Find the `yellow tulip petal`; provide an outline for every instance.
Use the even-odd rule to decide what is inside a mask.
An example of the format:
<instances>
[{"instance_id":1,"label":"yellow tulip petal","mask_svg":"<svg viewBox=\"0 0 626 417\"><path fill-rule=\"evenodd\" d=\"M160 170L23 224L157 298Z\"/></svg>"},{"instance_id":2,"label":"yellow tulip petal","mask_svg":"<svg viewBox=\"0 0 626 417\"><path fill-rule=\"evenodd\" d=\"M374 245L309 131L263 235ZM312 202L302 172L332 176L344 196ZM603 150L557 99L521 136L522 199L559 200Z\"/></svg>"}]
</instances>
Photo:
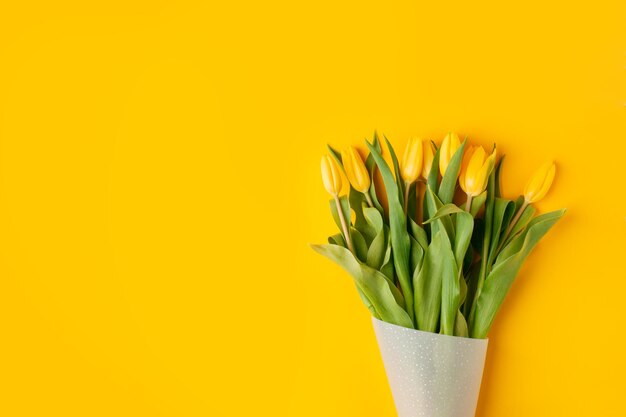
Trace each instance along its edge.
<instances>
[{"instance_id":1,"label":"yellow tulip petal","mask_svg":"<svg viewBox=\"0 0 626 417\"><path fill-rule=\"evenodd\" d=\"M344 170L349 181L353 188L362 193L368 192L370 185L370 179L369 174L362 159L354 147L350 147L342 151L342 159Z\"/></svg>"},{"instance_id":2,"label":"yellow tulip petal","mask_svg":"<svg viewBox=\"0 0 626 417\"><path fill-rule=\"evenodd\" d=\"M401 165L401 173L403 178L406 183L412 183L416 181L420 174L422 169L423 155L423 144L421 139L417 138L412 138L407 143Z\"/></svg>"},{"instance_id":3,"label":"yellow tulip petal","mask_svg":"<svg viewBox=\"0 0 626 417\"><path fill-rule=\"evenodd\" d=\"M450 132L445 136L441 146L439 166L441 175L443 176L447 168L452 157L460 146L460 140L458 136L454 133Z\"/></svg>"},{"instance_id":4,"label":"yellow tulip petal","mask_svg":"<svg viewBox=\"0 0 626 417\"><path fill-rule=\"evenodd\" d=\"M466 178L467 168L475 150L475 146L469 146L464 155L462 160L460 173L459 178L459 183L463 191L467 194L468 190L466 186Z\"/></svg>"},{"instance_id":5,"label":"yellow tulip petal","mask_svg":"<svg viewBox=\"0 0 626 417\"><path fill-rule=\"evenodd\" d=\"M322 178L324 186L327 192L332 195L337 195L340 193L342 186L342 181L340 172L339 167L333 157L329 155L322 156L321 164Z\"/></svg>"},{"instance_id":6,"label":"yellow tulip petal","mask_svg":"<svg viewBox=\"0 0 626 417\"><path fill-rule=\"evenodd\" d=\"M422 174L422 178L426 180L429 176L434 158L434 154L433 147L430 141L426 141L423 145L423 157Z\"/></svg>"},{"instance_id":7,"label":"yellow tulip petal","mask_svg":"<svg viewBox=\"0 0 626 417\"><path fill-rule=\"evenodd\" d=\"M524 194L525 198L528 203L533 203L538 201L545 197L551 186L555 175L555 163L550 162L541 166L531 178L525 187Z\"/></svg>"},{"instance_id":8,"label":"yellow tulip petal","mask_svg":"<svg viewBox=\"0 0 626 417\"><path fill-rule=\"evenodd\" d=\"M476 196L482 193L486 188L488 183L489 177L494 169L496 157L496 153L494 149L494 152L486 159L484 163L480 169L475 181L474 186L472 190L472 195Z\"/></svg>"}]
</instances>

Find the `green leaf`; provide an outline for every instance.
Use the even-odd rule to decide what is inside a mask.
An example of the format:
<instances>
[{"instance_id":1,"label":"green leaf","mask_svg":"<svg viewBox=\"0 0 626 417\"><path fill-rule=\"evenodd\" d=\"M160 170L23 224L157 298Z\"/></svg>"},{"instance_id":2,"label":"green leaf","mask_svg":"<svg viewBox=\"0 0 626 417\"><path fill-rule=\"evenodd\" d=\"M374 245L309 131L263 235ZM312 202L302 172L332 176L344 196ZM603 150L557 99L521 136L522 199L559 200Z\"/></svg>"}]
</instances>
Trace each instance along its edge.
<instances>
[{"instance_id":1,"label":"green leaf","mask_svg":"<svg viewBox=\"0 0 626 417\"><path fill-rule=\"evenodd\" d=\"M528 205L524 211L521 215L516 224L511 231L508 237L505 241L503 247L504 248L515 238L521 233L523 232L536 213L536 209L532 205Z\"/></svg>"},{"instance_id":2,"label":"green leaf","mask_svg":"<svg viewBox=\"0 0 626 417\"><path fill-rule=\"evenodd\" d=\"M426 225L437 220L445 221L444 226L446 229L451 228L453 224L451 219L449 217L454 214L456 218L454 225L455 232L451 235L454 239L454 251L457 267L462 271L463 262L472 234L474 222L473 217L466 211L453 204L447 204L440 207L432 218L425 222Z\"/></svg>"},{"instance_id":3,"label":"green leaf","mask_svg":"<svg viewBox=\"0 0 626 417\"><path fill-rule=\"evenodd\" d=\"M472 202L471 203L471 207L470 212L473 217L477 217L476 216L485 202L487 197L487 193L486 191L473 198Z\"/></svg>"},{"instance_id":4,"label":"green leaf","mask_svg":"<svg viewBox=\"0 0 626 417\"><path fill-rule=\"evenodd\" d=\"M457 315L455 323L454 334L454 336L463 337L469 337L468 326L466 319L460 311L457 311Z\"/></svg>"},{"instance_id":5,"label":"green leaf","mask_svg":"<svg viewBox=\"0 0 626 417\"><path fill-rule=\"evenodd\" d=\"M473 325L475 313L476 301L480 294L490 265L488 264L489 252L491 245L491 238L495 205L495 171L492 171L489 178L487 188L487 197L485 205L484 227L483 240L481 248L481 256L480 271L478 276L474 298L472 305L472 309L469 316L470 329Z\"/></svg>"},{"instance_id":6,"label":"green leaf","mask_svg":"<svg viewBox=\"0 0 626 417\"><path fill-rule=\"evenodd\" d=\"M450 217L445 215L441 215L431 224L432 230L432 234L434 234L438 231L440 227L444 228L450 240L454 240L454 227L452 221ZM426 199L430 208L429 211L436 214L433 215L436 216L440 209L444 207L442 203L439 199L434 193L430 187L427 187L425 200ZM429 224L430 219L424 222L425 224Z\"/></svg>"},{"instance_id":7,"label":"green leaf","mask_svg":"<svg viewBox=\"0 0 626 417\"><path fill-rule=\"evenodd\" d=\"M472 338L485 338L493 322L494 318L524 261L539 241L562 216L566 210L559 210L536 217L529 225L526 232L519 237L524 239L518 251L502 260L498 259L494 267L485 280L483 287L476 302L475 313L470 332Z\"/></svg>"},{"instance_id":8,"label":"green leaf","mask_svg":"<svg viewBox=\"0 0 626 417\"><path fill-rule=\"evenodd\" d=\"M410 258L411 266L411 270L414 275L416 270L420 268L423 258L425 252L423 248L418 242L418 241L411 236L411 260Z\"/></svg>"},{"instance_id":9,"label":"green leaf","mask_svg":"<svg viewBox=\"0 0 626 417\"><path fill-rule=\"evenodd\" d=\"M408 306L413 305L413 292L409 270L410 239L407 231L406 218L399 197L397 184L389 167L379 152L371 145L371 144L367 144L373 156L381 173L387 193L389 208L390 236L395 270L405 299ZM412 309L409 307L409 315L412 321L414 316Z\"/></svg>"},{"instance_id":10,"label":"green leaf","mask_svg":"<svg viewBox=\"0 0 626 417\"><path fill-rule=\"evenodd\" d=\"M459 211L456 215L454 246L454 254L459 271L463 271L463 264L467 250L470 244L474 226L474 220L470 213L463 211Z\"/></svg>"},{"instance_id":11,"label":"green leaf","mask_svg":"<svg viewBox=\"0 0 626 417\"><path fill-rule=\"evenodd\" d=\"M502 157L496 162L495 171L495 178L494 189L496 199L501 197L501 174L502 164L504 160L505 156L506 155L502 155Z\"/></svg>"},{"instance_id":12,"label":"green leaf","mask_svg":"<svg viewBox=\"0 0 626 417\"><path fill-rule=\"evenodd\" d=\"M506 209L503 217L502 222L499 233L498 232L497 238L499 247L501 243L501 239L503 239L506 232L517 210L516 204L513 200L509 205L509 208ZM492 240L496 236L495 233L492 233ZM494 246L492 242L492 247Z\"/></svg>"},{"instance_id":13,"label":"green leaf","mask_svg":"<svg viewBox=\"0 0 626 417\"><path fill-rule=\"evenodd\" d=\"M547 213L542 215L538 216L530 221L525 229L514 238L498 255L495 262L494 266L500 263L516 253L520 250L524 243L526 235L529 231L531 227L537 223L537 222L548 221L562 217L564 210L559 210Z\"/></svg>"},{"instance_id":14,"label":"green leaf","mask_svg":"<svg viewBox=\"0 0 626 417\"><path fill-rule=\"evenodd\" d=\"M471 244L474 249L476 253L480 254L482 253L482 249L484 238L484 232L485 226L483 218L474 218L474 229L471 240Z\"/></svg>"},{"instance_id":15,"label":"green leaf","mask_svg":"<svg viewBox=\"0 0 626 417\"><path fill-rule=\"evenodd\" d=\"M380 270L387 278L393 282L394 282L394 270L393 261L391 258L389 261L385 261L384 260L383 265L380 269ZM388 252L391 253L391 248L392 247L388 246Z\"/></svg>"},{"instance_id":16,"label":"green leaf","mask_svg":"<svg viewBox=\"0 0 626 417\"><path fill-rule=\"evenodd\" d=\"M447 204L440 207L437 211L434 216L433 216L423 223L428 224L445 216L452 214L466 212L454 204Z\"/></svg>"},{"instance_id":17,"label":"green leaf","mask_svg":"<svg viewBox=\"0 0 626 417\"><path fill-rule=\"evenodd\" d=\"M341 168L343 169L343 167L341 153L339 152L335 149L329 144L327 144L327 147L330 153L338 163Z\"/></svg>"},{"instance_id":18,"label":"green leaf","mask_svg":"<svg viewBox=\"0 0 626 417\"><path fill-rule=\"evenodd\" d=\"M493 263L496 250L498 247L501 233L503 228L503 224L508 224L507 218L510 220L514 210L515 204L510 200L499 198L495 198L490 244L487 266L487 273L488 273Z\"/></svg>"},{"instance_id":19,"label":"green leaf","mask_svg":"<svg viewBox=\"0 0 626 417\"><path fill-rule=\"evenodd\" d=\"M355 252L355 254L361 262L365 262L367 258L368 254L368 247L366 243L364 238L358 230L353 227L350 228L351 237Z\"/></svg>"},{"instance_id":20,"label":"green leaf","mask_svg":"<svg viewBox=\"0 0 626 417\"><path fill-rule=\"evenodd\" d=\"M312 245L312 248L319 253L335 262L344 268L354 279L358 287L362 293L370 302L375 312L381 320L404 327L413 328L412 321L407 313L397 301L402 296L394 285L390 285L389 280L381 273L366 265L359 262L349 250L336 245Z\"/></svg>"},{"instance_id":21,"label":"green leaf","mask_svg":"<svg viewBox=\"0 0 626 417\"><path fill-rule=\"evenodd\" d=\"M414 277L415 301L415 314L417 329L424 331L436 332L441 309L441 298L443 266L445 262L442 262L443 242L444 231L440 230L434 236L424 256L422 266Z\"/></svg>"},{"instance_id":22,"label":"green leaf","mask_svg":"<svg viewBox=\"0 0 626 417\"><path fill-rule=\"evenodd\" d=\"M384 262L387 249L388 245L388 236L385 236L384 229L381 227L380 231L372 242L367 252L367 258L366 263L370 266L375 269L380 270Z\"/></svg>"},{"instance_id":23,"label":"green leaf","mask_svg":"<svg viewBox=\"0 0 626 417\"><path fill-rule=\"evenodd\" d=\"M465 302L468 291L468 286L466 281L461 275L461 279L459 280L460 284L460 304L461 306Z\"/></svg>"},{"instance_id":24,"label":"green leaf","mask_svg":"<svg viewBox=\"0 0 626 417\"><path fill-rule=\"evenodd\" d=\"M434 155L433 161L431 166L431 170L429 173L427 180L427 186L434 190L438 189L439 168L440 152L440 148L437 149Z\"/></svg>"},{"instance_id":25,"label":"green leaf","mask_svg":"<svg viewBox=\"0 0 626 417\"><path fill-rule=\"evenodd\" d=\"M474 300L480 269L480 264L476 262L469 270L467 274L467 293L465 297L465 300L462 306L462 312L465 317L469 317L470 315Z\"/></svg>"},{"instance_id":26,"label":"green leaf","mask_svg":"<svg viewBox=\"0 0 626 417\"><path fill-rule=\"evenodd\" d=\"M451 159L442 179L437 195L443 204L447 204L452 202L456 188L457 180L460 171L464 150L467 141L466 138L457 150Z\"/></svg>"},{"instance_id":27,"label":"green leaf","mask_svg":"<svg viewBox=\"0 0 626 417\"><path fill-rule=\"evenodd\" d=\"M397 156L393 147L388 139L383 135L384 138L391 157L394 170L394 175L398 190L398 197L400 202L404 202L404 183L401 176L400 168ZM388 187L385 181L385 187L388 193ZM380 170L380 164L376 163L379 167Z\"/></svg>"},{"instance_id":28,"label":"green leaf","mask_svg":"<svg viewBox=\"0 0 626 417\"><path fill-rule=\"evenodd\" d=\"M365 164L370 176L371 182L369 193L370 196L374 205L384 217L384 210L378 198L376 190L375 180L375 176L376 166L375 161L373 157L370 153L366 159ZM378 151L380 153L382 153L382 149L380 143L377 133L378 132L374 132L374 136L372 144Z\"/></svg>"},{"instance_id":29,"label":"green leaf","mask_svg":"<svg viewBox=\"0 0 626 417\"><path fill-rule=\"evenodd\" d=\"M445 233L441 233L442 241L441 249L438 255L438 260L442 265L442 275L441 279L442 283L441 310L441 333L448 335L454 335L454 328L456 317L460 307L461 291L459 279L460 275L450 241ZM468 212L464 214L471 217Z\"/></svg>"},{"instance_id":30,"label":"green leaf","mask_svg":"<svg viewBox=\"0 0 626 417\"><path fill-rule=\"evenodd\" d=\"M350 224L351 218L350 205L347 197L344 196L339 197L344 217L348 227ZM331 199L329 203L332 216L339 230L343 233L343 231L335 200Z\"/></svg>"},{"instance_id":31,"label":"green leaf","mask_svg":"<svg viewBox=\"0 0 626 417\"><path fill-rule=\"evenodd\" d=\"M371 302L365 295L361 290L358 285L354 284L356 288L360 298L365 305L373 316L378 319L380 320L380 316Z\"/></svg>"},{"instance_id":32,"label":"green leaf","mask_svg":"<svg viewBox=\"0 0 626 417\"><path fill-rule=\"evenodd\" d=\"M376 235L376 231L369 225L364 215L364 207L367 207L367 203L363 194L357 191L351 187L349 195L349 203L350 207L355 213L354 227L359 230L369 245Z\"/></svg>"},{"instance_id":33,"label":"green leaf","mask_svg":"<svg viewBox=\"0 0 626 417\"><path fill-rule=\"evenodd\" d=\"M409 219L410 228L412 237L416 239L419 244L421 245L424 250L428 247L428 238L425 230L416 223L411 219Z\"/></svg>"},{"instance_id":34,"label":"green leaf","mask_svg":"<svg viewBox=\"0 0 626 417\"><path fill-rule=\"evenodd\" d=\"M383 226L384 224L382 216L380 212L375 208L368 207L363 209L364 217L370 227L375 231L376 235L383 230Z\"/></svg>"},{"instance_id":35,"label":"green leaf","mask_svg":"<svg viewBox=\"0 0 626 417\"><path fill-rule=\"evenodd\" d=\"M343 247L347 247L345 240L342 234L340 233L329 237L328 239L328 243L333 244L335 244Z\"/></svg>"}]
</instances>

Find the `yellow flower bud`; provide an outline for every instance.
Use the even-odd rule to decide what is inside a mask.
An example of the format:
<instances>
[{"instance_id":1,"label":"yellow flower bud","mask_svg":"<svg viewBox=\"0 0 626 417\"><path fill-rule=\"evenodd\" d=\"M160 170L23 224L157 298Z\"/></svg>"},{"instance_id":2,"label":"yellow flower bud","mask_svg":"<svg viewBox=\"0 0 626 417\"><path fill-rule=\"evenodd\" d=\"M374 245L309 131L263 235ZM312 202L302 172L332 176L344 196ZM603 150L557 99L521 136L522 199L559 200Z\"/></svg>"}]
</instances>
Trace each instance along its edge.
<instances>
[{"instance_id":1,"label":"yellow flower bud","mask_svg":"<svg viewBox=\"0 0 626 417\"><path fill-rule=\"evenodd\" d=\"M443 176L449 164L451 159L460 146L460 141L458 136L454 133L450 132L445 136L441 146L440 153L439 166L441 175Z\"/></svg>"},{"instance_id":2,"label":"yellow flower bud","mask_svg":"<svg viewBox=\"0 0 626 417\"><path fill-rule=\"evenodd\" d=\"M434 158L434 154L433 147L431 142L427 140L423 146L423 165L421 174L423 179L427 180L431 170L432 164Z\"/></svg>"},{"instance_id":3,"label":"yellow flower bud","mask_svg":"<svg viewBox=\"0 0 626 417\"><path fill-rule=\"evenodd\" d=\"M549 162L542 165L531 178L527 184L524 191L524 195L526 203L534 203L542 199L546 195L550 188L555 175L555 165L553 162Z\"/></svg>"},{"instance_id":4,"label":"yellow flower bud","mask_svg":"<svg viewBox=\"0 0 626 417\"><path fill-rule=\"evenodd\" d=\"M371 185L369 173L360 155L354 147L350 147L342 151L342 160L345 173L350 183L354 189L362 193L368 192Z\"/></svg>"},{"instance_id":5,"label":"yellow flower bud","mask_svg":"<svg viewBox=\"0 0 626 417\"><path fill-rule=\"evenodd\" d=\"M472 146L465 152L462 163L459 179L459 183L464 192L468 195L474 197L479 195L486 189L489 177L495 165L496 153L495 148L492 154L488 156L481 146Z\"/></svg>"},{"instance_id":6,"label":"yellow flower bud","mask_svg":"<svg viewBox=\"0 0 626 417\"><path fill-rule=\"evenodd\" d=\"M341 192L342 186L342 179L340 169L337 163L332 156L328 155L322 156L321 164L321 168L323 183L325 188L330 195L337 196Z\"/></svg>"},{"instance_id":7,"label":"yellow flower bud","mask_svg":"<svg viewBox=\"0 0 626 417\"><path fill-rule=\"evenodd\" d=\"M416 181L422 171L423 153L423 145L421 139L417 138L411 138L407 143L404 153L401 165L401 173L405 183L410 184Z\"/></svg>"}]
</instances>

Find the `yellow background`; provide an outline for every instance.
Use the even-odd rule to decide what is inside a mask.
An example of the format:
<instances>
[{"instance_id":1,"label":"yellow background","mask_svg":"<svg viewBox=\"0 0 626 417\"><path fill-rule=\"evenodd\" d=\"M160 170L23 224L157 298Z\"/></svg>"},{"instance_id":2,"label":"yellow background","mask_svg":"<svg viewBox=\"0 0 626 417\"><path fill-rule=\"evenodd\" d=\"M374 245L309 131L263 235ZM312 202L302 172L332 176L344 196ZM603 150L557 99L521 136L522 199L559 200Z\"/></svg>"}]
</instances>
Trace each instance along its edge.
<instances>
[{"instance_id":1,"label":"yellow background","mask_svg":"<svg viewBox=\"0 0 626 417\"><path fill-rule=\"evenodd\" d=\"M368 315L346 274L306 246L335 232L319 176L319 160L328 141L339 147L358 143L376 129L387 134L400 150L411 134L439 140L449 128L486 146L495 141L507 156L504 171L505 194L515 197L537 165L555 157L559 172L552 191L538 206L543 211L567 206L568 214L534 252L521 273L492 330L478 417L626 415L624 319L626 214L624 192L626 144L626 6L623 1L545 2L326 1L302 2L269 0L260 2L194 1L1 2L0 16L0 416L394 416L393 406Z\"/></svg>"}]
</instances>

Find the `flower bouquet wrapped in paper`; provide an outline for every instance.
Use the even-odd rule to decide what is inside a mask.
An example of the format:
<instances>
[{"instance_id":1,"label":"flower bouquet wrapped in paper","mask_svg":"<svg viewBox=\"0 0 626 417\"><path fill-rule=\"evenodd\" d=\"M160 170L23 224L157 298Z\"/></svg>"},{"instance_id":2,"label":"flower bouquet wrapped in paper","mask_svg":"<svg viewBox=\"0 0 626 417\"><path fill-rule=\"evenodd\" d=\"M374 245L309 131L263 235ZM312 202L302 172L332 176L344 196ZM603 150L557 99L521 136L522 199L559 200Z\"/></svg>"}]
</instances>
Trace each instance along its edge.
<instances>
[{"instance_id":1,"label":"flower bouquet wrapped in paper","mask_svg":"<svg viewBox=\"0 0 626 417\"><path fill-rule=\"evenodd\" d=\"M491 153L460 140L456 134L448 133L438 148L433 142L410 139L400 161L389 141L385 139L391 165L383 158L381 142L376 134L371 142L366 142L369 153L364 162L357 150L351 147L339 153L329 146L329 154L323 157L321 166L324 186L331 195L330 210L340 232L329 237L328 244L312 246L314 250L337 263L352 276L361 299L371 313L381 352L399 416L457 417L474 415L481 381L487 344L487 335L495 316L525 259L540 240L563 214L565 209L537 215L533 204L546 195L555 176L555 165L547 162L528 182L523 195L512 201L502 196L500 179L503 157L498 158L495 145ZM348 196L341 192L349 183ZM379 175L385 190L375 179Z\"/></svg>"}]
</instances>

